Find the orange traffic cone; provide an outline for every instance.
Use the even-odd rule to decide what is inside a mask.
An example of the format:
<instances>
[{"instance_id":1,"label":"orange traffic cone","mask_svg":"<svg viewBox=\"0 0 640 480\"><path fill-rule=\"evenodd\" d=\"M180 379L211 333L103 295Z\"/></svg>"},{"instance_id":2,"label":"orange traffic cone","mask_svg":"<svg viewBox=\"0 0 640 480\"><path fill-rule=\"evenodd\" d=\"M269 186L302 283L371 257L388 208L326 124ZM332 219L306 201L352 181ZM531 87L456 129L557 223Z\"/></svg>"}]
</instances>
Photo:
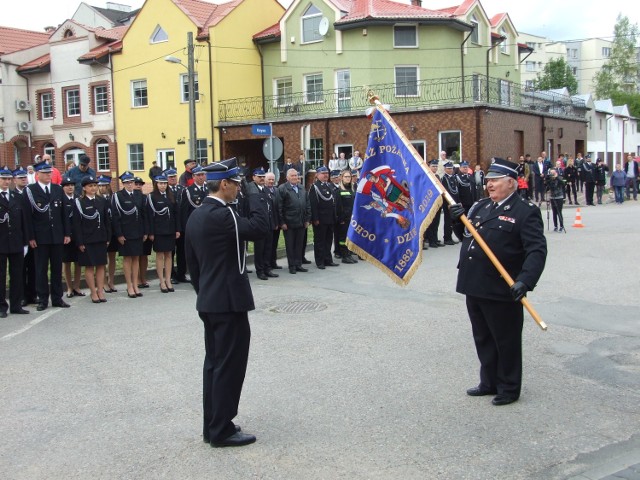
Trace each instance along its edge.
<instances>
[{"instance_id":1,"label":"orange traffic cone","mask_svg":"<svg viewBox=\"0 0 640 480\"><path fill-rule=\"evenodd\" d=\"M574 223L572 226L575 228L584 228L584 226L582 223L581 212L579 207L576 212L576 215Z\"/></svg>"}]
</instances>

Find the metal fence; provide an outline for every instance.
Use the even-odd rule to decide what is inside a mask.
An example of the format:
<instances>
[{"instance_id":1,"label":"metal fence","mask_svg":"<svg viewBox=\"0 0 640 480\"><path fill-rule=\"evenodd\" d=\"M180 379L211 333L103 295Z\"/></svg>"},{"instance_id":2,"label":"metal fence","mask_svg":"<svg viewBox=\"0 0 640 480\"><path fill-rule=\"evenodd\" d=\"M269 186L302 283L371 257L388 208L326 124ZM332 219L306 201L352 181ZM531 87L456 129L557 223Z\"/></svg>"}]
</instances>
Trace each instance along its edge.
<instances>
[{"instance_id":1,"label":"metal fence","mask_svg":"<svg viewBox=\"0 0 640 480\"><path fill-rule=\"evenodd\" d=\"M319 118L350 113L361 113L371 106L367 94L372 90L384 104L388 104L393 111L415 111L441 108L446 106L482 104L508 107L528 111L535 111L575 118L584 118L587 111L583 100L558 93L554 91L532 91L512 82L475 74L468 76L425 80L406 83L378 84L348 88L299 92L286 92L280 95L243 98L220 101L218 114L221 122L269 121L274 120Z\"/></svg>"}]
</instances>

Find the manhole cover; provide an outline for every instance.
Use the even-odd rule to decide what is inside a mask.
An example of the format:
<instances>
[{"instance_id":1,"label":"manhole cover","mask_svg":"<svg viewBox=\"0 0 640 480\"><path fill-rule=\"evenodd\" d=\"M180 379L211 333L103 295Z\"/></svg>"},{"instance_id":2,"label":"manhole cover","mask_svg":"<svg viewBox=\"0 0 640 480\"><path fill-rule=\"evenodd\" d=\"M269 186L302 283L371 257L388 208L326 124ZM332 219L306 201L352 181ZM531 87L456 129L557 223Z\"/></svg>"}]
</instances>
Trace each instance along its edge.
<instances>
[{"instance_id":1,"label":"manhole cover","mask_svg":"<svg viewBox=\"0 0 640 480\"><path fill-rule=\"evenodd\" d=\"M294 313L292 314L301 313L318 312L326 309L327 305L322 303L311 301L296 301L277 306L271 308L270 311L277 313Z\"/></svg>"}]
</instances>

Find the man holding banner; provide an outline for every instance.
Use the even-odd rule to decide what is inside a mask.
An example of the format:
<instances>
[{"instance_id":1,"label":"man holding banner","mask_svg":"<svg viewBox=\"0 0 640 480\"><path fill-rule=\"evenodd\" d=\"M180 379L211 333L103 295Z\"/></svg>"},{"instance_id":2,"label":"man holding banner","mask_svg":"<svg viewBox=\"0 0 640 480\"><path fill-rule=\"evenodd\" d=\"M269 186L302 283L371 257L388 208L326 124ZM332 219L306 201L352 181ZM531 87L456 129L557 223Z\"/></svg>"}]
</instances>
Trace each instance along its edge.
<instances>
[{"instance_id":1,"label":"man holding banner","mask_svg":"<svg viewBox=\"0 0 640 480\"><path fill-rule=\"evenodd\" d=\"M547 251L542 218L538 207L517 195L517 164L509 161L496 158L486 174L488 198L484 198L474 204L469 211L468 219L515 282L510 287L472 234L465 229L458 266L459 270L456 291L466 295L466 303L480 365L480 385L466 390L469 396L497 395L491 400L494 406L506 405L517 401L520 395L522 376L522 348L523 308L521 301L528 291L535 287L544 269ZM466 212L461 203L450 207L451 217L457 220Z\"/></svg>"}]
</instances>

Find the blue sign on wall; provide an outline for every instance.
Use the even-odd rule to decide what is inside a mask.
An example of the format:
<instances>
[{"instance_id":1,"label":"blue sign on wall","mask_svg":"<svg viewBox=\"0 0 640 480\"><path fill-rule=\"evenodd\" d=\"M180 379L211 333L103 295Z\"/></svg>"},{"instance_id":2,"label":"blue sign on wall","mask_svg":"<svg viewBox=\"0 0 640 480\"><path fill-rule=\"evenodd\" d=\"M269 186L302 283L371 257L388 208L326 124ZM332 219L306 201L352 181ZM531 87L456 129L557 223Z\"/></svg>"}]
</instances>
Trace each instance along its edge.
<instances>
[{"instance_id":1,"label":"blue sign on wall","mask_svg":"<svg viewBox=\"0 0 640 480\"><path fill-rule=\"evenodd\" d=\"M272 132L271 131L271 125L267 124L266 125L262 124L264 125L252 125L252 134L254 135L258 135L271 136Z\"/></svg>"}]
</instances>

